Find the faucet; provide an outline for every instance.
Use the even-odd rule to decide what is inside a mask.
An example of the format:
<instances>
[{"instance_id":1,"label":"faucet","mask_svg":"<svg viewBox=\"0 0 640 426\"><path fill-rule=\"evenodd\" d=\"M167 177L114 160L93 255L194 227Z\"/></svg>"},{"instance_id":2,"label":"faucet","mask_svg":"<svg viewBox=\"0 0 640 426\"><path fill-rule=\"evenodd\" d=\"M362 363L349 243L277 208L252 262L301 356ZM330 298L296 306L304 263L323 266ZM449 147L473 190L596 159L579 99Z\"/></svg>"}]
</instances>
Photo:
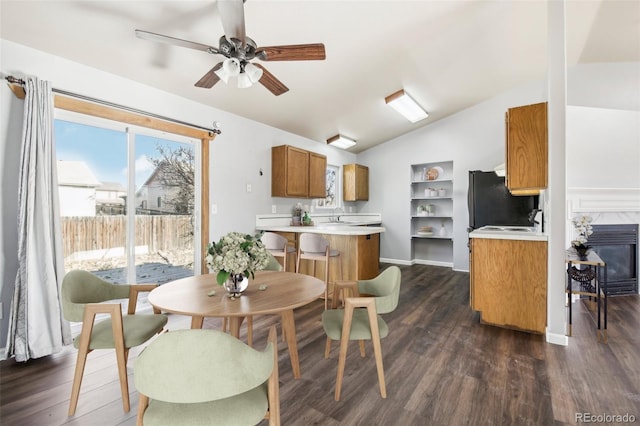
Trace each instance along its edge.
<instances>
[{"instance_id":1,"label":"faucet","mask_svg":"<svg viewBox=\"0 0 640 426\"><path fill-rule=\"evenodd\" d=\"M343 215L345 210L340 207L337 207L333 209L333 216L331 221L334 222L339 222L340 220L340 216L339 214L337 215L338 212L341 212Z\"/></svg>"},{"instance_id":2,"label":"faucet","mask_svg":"<svg viewBox=\"0 0 640 426\"><path fill-rule=\"evenodd\" d=\"M539 222L535 220L537 213L543 211L540 209L534 209L529 213L528 218L528 220L532 225L537 224L539 224Z\"/></svg>"},{"instance_id":3,"label":"faucet","mask_svg":"<svg viewBox=\"0 0 640 426\"><path fill-rule=\"evenodd\" d=\"M542 226L538 220L536 220L538 213L542 213L542 209L533 209L529 214L528 219L532 226L536 228L537 232L538 231L542 230Z\"/></svg>"}]
</instances>

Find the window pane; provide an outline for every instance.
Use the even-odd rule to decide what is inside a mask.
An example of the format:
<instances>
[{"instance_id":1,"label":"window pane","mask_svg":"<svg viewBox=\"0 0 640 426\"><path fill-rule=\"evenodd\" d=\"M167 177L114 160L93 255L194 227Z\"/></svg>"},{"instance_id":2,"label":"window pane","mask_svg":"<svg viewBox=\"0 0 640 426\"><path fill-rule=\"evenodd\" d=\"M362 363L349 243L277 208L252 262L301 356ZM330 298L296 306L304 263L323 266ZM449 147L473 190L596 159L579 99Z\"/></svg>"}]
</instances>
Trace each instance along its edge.
<instances>
[{"instance_id":1,"label":"window pane","mask_svg":"<svg viewBox=\"0 0 640 426\"><path fill-rule=\"evenodd\" d=\"M125 133L118 131L60 120L56 120L55 127L57 166L64 250L65 270L84 269L103 276L112 282L125 282L126 273L117 273L126 267L125 251L127 227L126 217L127 159L127 141Z\"/></svg>"},{"instance_id":2,"label":"window pane","mask_svg":"<svg viewBox=\"0 0 640 426\"><path fill-rule=\"evenodd\" d=\"M194 216L195 151L193 145L137 134L136 139L135 163L136 189L135 199L136 219L135 253L136 274L140 282L157 282L161 283L193 274L194 248Z\"/></svg>"}]
</instances>

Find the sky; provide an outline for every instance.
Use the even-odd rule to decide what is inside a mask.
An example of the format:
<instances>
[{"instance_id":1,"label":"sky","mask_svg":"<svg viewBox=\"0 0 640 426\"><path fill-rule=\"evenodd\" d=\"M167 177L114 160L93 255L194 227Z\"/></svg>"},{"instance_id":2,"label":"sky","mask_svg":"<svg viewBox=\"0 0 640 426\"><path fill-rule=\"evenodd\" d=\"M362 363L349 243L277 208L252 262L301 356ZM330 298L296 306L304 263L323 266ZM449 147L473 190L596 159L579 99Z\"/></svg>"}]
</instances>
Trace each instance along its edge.
<instances>
[{"instance_id":1,"label":"sky","mask_svg":"<svg viewBox=\"0 0 640 426\"><path fill-rule=\"evenodd\" d=\"M104 182L119 182L126 190L127 186L127 138L125 132L96 127L62 120L55 120L55 138L57 159L69 161L84 161L99 181ZM143 135L136 135L135 169L136 179L136 191L143 184L153 171L154 167L149 158L160 158L156 149L156 145L170 146L174 149L181 145L180 143Z\"/></svg>"}]
</instances>

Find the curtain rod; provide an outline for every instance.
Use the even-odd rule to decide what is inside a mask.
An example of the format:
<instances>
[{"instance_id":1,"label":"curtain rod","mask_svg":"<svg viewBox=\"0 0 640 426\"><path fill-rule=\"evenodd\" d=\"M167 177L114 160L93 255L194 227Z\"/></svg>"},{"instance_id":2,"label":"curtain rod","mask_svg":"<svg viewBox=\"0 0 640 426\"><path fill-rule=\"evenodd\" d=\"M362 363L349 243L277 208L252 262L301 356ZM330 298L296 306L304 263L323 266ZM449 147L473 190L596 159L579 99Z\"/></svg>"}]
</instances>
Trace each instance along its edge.
<instances>
[{"instance_id":1,"label":"curtain rod","mask_svg":"<svg viewBox=\"0 0 640 426\"><path fill-rule=\"evenodd\" d=\"M156 114L133 108L90 97L54 88L52 88L52 92L67 96L72 97L91 102L127 111L129 112L147 116L154 118L163 120L194 128L207 131L214 134L221 134L221 130L216 126L218 126L217 122L214 122L214 128L209 128ZM12 76L6 76L5 78L9 83L24 86L26 81Z\"/></svg>"}]
</instances>

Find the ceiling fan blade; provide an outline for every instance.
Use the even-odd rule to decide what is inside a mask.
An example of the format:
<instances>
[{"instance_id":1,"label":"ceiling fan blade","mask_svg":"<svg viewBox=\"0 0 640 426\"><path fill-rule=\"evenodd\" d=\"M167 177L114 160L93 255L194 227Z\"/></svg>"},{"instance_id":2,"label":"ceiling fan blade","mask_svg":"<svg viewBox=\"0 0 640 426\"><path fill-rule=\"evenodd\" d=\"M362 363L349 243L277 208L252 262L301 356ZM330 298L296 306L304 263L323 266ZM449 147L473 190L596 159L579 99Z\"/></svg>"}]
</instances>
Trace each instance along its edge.
<instances>
[{"instance_id":1,"label":"ceiling fan blade","mask_svg":"<svg viewBox=\"0 0 640 426\"><path fill-rule=\"evenodd\" d=\"M263 86L276 96L278 96L290 90L272 74L265 68L261 65L256 63L255 66L263 70L263 74L259 81Z\"/></svg>"},{"instance_id":2,"label":"ceiling fan blade","mask_svg":"<svg viewBox=\"0 0 640 426\"><path fill-rule=\"evenodd\" d=\"M206 88L210 88L214 86L220 79L215 72L221 68L223 64L222 62L217 64L210 70L197 82L195 84L196 87Z\"/></svg>"},{"instance_id":3,"label":"ceiling fan blade","mask_svg":"<svg viewBox=\"0 0 640 426\"><path fill-rule=\"evenodd\" d=\"M246 37L245 24L244 9L243 0L217 0L217 5L222 24L226 38L230 41L233 38L240 40L242 46L244 46Z\"/></svg>"},{"instance_id":4,"label":"ceiling fan blade","mask_svg":"<svg viewBox=\"0 0 640 426\"><path fill-rule=\"evenodd\" d=\"M320 43L316 43L314 44L288 45L261 47L257 49L256 55L261 59L267 61L286 61L309 60L324 60L326 57L324 44Z\"/></svg>"},{"instance_id":5,"label":"ceiling fan blade","mask_svg":"<svg viewBox=\"0 0 640 426\"><path fill-rule=\"evenodd\" d=\"M164 43L198 50L204 51L208 53L219 53L217 48L207 45L195 42L185 40L141 30L136 29L135 32L137 37L142 39Z\"/></svg>"}]
</instances>

